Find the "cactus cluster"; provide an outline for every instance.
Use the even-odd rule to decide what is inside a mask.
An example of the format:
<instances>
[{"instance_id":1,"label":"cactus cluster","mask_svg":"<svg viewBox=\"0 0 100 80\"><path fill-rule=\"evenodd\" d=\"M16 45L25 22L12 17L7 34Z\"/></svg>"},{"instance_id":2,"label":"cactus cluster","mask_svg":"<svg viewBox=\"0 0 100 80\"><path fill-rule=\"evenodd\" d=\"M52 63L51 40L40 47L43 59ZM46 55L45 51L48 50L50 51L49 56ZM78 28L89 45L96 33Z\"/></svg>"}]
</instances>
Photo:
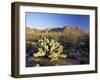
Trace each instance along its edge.
<instances>
[{"instance_id":1,"label":"cactus cluster","mask_svg":"<svg viewBox=\"0 0 100 80\"><path fill-rule=\"evenodd\" d=\"M38 52L37 53L33 53L33 56L36 57L47 57L51 60L49 61L57 61L59 57L60 58L65 58L68 56L64 54L63 51L63 46L57 41L53 39L50 39L50 40L46 38L44 38L39 40L38 40L37 44L38 48Z\"/></svg>"}]
</instances>

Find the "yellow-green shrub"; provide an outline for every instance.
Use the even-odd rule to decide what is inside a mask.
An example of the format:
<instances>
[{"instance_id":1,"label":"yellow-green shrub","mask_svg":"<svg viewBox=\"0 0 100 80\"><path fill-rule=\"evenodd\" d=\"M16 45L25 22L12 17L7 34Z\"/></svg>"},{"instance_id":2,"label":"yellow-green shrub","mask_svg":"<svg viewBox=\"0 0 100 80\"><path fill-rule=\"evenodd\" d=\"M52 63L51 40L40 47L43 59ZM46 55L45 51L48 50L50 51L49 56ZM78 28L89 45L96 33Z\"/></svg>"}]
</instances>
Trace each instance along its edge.
<instances>
[{"instance_id":1,"label":"yellow-green shrub","mask_svg":"<svg viewBox=\"0 0 100 80\"><path fill-rule=\"evenodd\" d=\"M46 38L44 38L37 41L39 42L37 42L38 48L38 52L34 53L33 54L34 57L45 57L45 56L51 59L49 60L51 61L55 61L59 59L57 58L65 58L68 56L64 54L63 51L63 46L57 41L53 39L50 39L50 40Z\"/></svg>"}]
</instances>

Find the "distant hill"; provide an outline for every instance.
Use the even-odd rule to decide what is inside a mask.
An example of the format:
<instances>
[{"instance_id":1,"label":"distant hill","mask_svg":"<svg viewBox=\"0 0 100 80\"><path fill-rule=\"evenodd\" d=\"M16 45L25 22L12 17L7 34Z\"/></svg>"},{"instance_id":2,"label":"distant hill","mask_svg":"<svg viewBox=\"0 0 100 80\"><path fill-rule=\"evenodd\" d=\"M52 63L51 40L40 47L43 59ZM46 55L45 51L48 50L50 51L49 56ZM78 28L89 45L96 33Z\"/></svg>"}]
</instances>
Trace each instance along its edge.
<instances>
[{"instance_id":1,"label":"distant hill","mask_svg":"<svg viewBox=\"0 0 100 80\"><path fill-rule=\"evenodd\" d=\"M47 28L43 30L41 30L33 28L26 27L26 30L32 32L66 32L70 30L71 31L77 31L84 32L82 30L78 28L79 27L74 28L70 26L65 26L61 28Z\"/></svg>"},{"instance_id":2,"label":"distant hill","mask_svg":"<svg viewBox=\"0 0 100 80\"><path fill-rule=\"evenodd\" d=\"M88 32L84 31L83 30L76 27L76 28L69 26L65 26L61 28L49 28L42 30L37 29L33 28L26 27L26 41L36 42L38 39L45 37L49 38L53 38L60 41L69 42L70 44L70 42L74 44L75 44L80 40L82 40L86 38L87 37L88 39L89 35Z\"/></svg>"}]
</instances>

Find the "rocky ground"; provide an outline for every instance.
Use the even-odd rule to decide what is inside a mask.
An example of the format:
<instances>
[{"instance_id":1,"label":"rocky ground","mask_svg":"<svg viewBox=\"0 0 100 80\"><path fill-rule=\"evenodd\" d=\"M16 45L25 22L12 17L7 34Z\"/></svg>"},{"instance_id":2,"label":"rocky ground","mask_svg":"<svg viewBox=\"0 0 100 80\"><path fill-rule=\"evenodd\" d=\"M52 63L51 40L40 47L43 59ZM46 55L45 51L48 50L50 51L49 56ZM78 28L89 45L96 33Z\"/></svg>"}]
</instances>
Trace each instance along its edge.
<instances>
[{"instance_id":1,"label":"rocky ground","mask_svg":"<svg viewBox=\"0 0 100 80\"><path fill-rule=\"evenodd\" d=\"M69 53L67 58L63 59L61 59L61 58L56 61L58 62L50 62L50 59L41 57L40 58L36 58L32 56L34 51L34 49L31 49L30 51L26 53L26 67L40 66L53 66L66 65L76 65L89 64L89 56L87 52L82 52L80 53L79 51L75 53L76 52L71 52Z\"/></svg>"}]
</instances>

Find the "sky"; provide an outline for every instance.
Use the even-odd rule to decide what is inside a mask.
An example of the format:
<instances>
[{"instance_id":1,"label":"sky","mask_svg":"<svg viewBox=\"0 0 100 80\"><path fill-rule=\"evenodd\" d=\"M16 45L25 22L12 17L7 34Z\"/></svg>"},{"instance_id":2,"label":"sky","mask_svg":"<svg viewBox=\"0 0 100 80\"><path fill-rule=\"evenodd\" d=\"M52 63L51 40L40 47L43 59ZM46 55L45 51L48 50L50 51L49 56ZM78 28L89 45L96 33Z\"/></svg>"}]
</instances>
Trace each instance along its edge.
<instances>
[{"instance_id":1,"label":"sky","mask_svg":"<svg viewBox=\"0 0 100 80\"><path fill-rule=\"evenodd\" d=\"M25 23L26 27L29 27L44 30L42 29L51 28L61 28L65 26L66 25L74 27L78 27L86 31L90 30L89 29L89 15L82 15L68 14L61 14L47 13L38 13L30 12L26 12L25 17L26 22Z\"/></svg>"}]
</instances>

